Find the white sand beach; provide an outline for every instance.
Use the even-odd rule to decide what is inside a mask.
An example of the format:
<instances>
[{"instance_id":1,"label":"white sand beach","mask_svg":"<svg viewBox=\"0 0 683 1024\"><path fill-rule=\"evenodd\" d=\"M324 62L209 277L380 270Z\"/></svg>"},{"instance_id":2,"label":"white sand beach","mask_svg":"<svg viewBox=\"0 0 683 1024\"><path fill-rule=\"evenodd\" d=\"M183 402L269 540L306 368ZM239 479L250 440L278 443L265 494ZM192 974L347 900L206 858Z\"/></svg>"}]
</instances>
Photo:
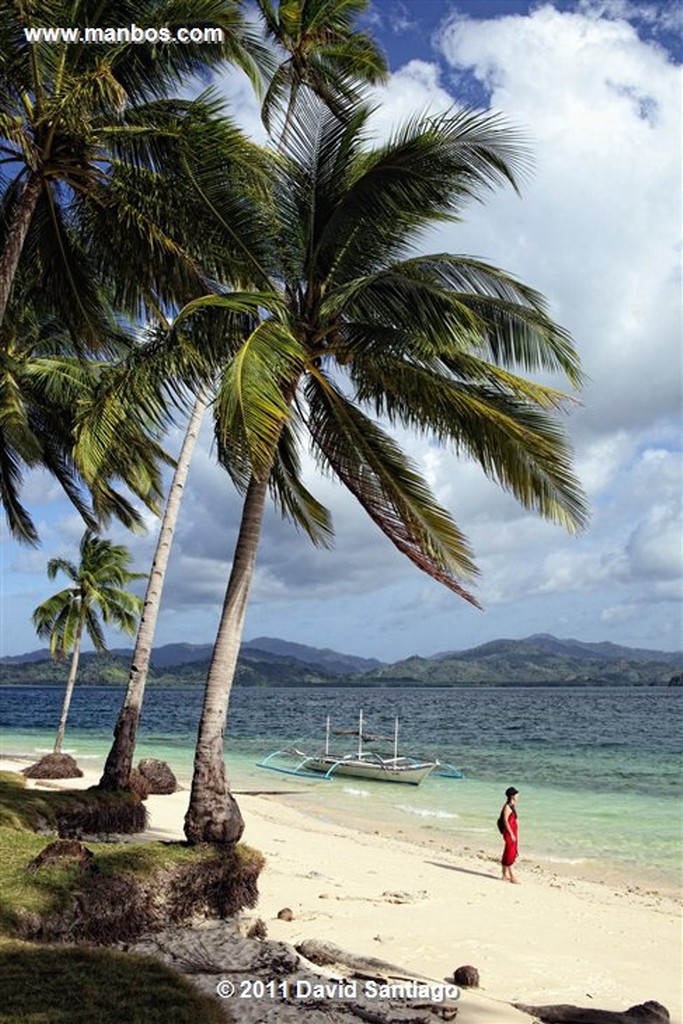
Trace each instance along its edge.
<instances>
[{"instance_id":1,"label":"white sand beach","mask_svg":"<svg viewBox=\"0 0 683 1024\"><path fill-rule=\"evenodd\" d=\"M295 943L307 938L325 939L357 954L376 957L436 981L452 981L453 969L467 963L479 968L481 988L462 992L458 1024L499 1024L528 1019L508 1004L567 1003L617 1011L652 998L668 1007L673 1024L682 1024L682 935L680 905L667 894L633 888L623 889L550 873L521 859L518 871L521 885L501 882L495 844L480 852L447 849L434 839L419 843L319 820L296 807L296 798L283 794L239 794L237 798L246 823L243 841L262 851L267 862L259 881L260 903L248 916L266 922L269 938ZM182 791L169 796L149 796L150 838L180 838L189 793ZM95 771L61 785L77 788L97 782ZM287 906L293 911L293 921L277 920L277 912ZM15 771L24 765L4 760L0 767Z\"/></svg>"}]
</instances>

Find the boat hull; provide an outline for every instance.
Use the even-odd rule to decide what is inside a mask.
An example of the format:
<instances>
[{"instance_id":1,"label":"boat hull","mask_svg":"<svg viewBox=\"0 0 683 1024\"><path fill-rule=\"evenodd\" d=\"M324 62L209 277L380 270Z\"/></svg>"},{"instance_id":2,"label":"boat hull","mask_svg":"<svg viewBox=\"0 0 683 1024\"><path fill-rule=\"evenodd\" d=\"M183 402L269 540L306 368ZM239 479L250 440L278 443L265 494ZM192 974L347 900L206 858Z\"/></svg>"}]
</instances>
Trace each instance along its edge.
<instances>
[{"instance_id":1,"label":"boat hull","mask_svg":"<svg viewBox=\"0 0 683 1024\"><path fill-rule=\"evenodd\" d=\"M397 765L376 763L349 759L338 760L331 757L325 757L317 758L313 757L306 760L304 767L306 771L313 772L331 777L343 776L390 783L413 785L419 785L430 773L436 767L436 763L401 764Z\"/></svg>"}]
</instances>

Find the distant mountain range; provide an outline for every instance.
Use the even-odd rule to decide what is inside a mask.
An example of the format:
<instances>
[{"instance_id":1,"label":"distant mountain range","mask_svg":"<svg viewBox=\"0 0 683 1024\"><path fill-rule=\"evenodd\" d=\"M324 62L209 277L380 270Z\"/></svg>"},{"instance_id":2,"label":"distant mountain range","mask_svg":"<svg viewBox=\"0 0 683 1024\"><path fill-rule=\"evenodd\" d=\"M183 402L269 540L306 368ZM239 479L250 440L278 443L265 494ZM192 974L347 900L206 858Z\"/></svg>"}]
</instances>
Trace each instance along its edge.
<instances>
[{"instance_id":1,"label":"distant mountain range","mask_svg":"<svg viewBox=\"0 0 683 1024\"><path fill-rule=\"evenodd\" d=\"M605 643L585 643L574 640L562 640L547 634L537 634L522 640L497 640L468 650L443 653L427 657L413 656L391 664L263 636L242 644L237 671L237 686L350 686L423 685L427 686L544 685L679 685L683 679L683 652L651 651ZM149 685L199 685L205 681L212 646L176 643L154 649ZM63 684L67 666L52 661L46 648L22 655L0 658L0 683L5 684ZM126 684L132 649L116 649L102 655L83 654L79 674L80 683L90 685Z\"/></svg>"}]
</instances>

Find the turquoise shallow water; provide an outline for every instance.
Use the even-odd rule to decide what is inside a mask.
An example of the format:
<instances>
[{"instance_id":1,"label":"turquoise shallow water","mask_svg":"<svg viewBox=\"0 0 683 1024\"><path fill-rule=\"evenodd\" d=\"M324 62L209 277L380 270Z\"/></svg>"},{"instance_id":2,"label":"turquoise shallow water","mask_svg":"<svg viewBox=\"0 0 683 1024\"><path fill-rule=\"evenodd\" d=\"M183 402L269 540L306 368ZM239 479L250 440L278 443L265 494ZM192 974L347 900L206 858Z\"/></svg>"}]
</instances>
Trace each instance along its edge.
<instances>
[{"instance_id":1,"label":"turquoise shallow water","mask_svg":"<svg viewBox=\"0 0 683 1024\"><path fill-rule=\"evenodd\" d=\"M672 890L680 886L683 825L681 810L683 694L673 689L471 689L234 690L226 737L227 764L234 789L282 789L297 794L290 799L315 814L371 829L385 829L497 856L500 845L495 823L506 786L513 784L521 791L519 804L522 863L532 861L584 876ZM254 766L267 752L295 741L319 748L328 712L337 725L354 725L361 706L370 730L391 731L394 713L401 715L402 752L437 756L464 767L469 778L460 781L430 778L419 787L380 784L351 779L315 782L264 771ZM180 778L189 779L201 694L197 689L149 689L138 755L168 759ZM32 756L50 748L62 693L57 688L0 688L0 753ZM66 745L83 763L102 764L122 694L117 688L82 688L75 693Z\"/></svg>"}]
</instances>

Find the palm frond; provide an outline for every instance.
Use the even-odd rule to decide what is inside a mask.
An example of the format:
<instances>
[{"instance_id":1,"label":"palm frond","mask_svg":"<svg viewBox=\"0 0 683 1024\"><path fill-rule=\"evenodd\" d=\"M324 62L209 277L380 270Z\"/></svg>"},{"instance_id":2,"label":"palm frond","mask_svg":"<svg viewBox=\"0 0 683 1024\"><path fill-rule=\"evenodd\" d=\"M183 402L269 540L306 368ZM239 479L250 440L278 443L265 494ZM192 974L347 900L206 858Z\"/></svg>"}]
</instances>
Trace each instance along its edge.
<instances>
[{"instance_id":1,"label":"palm frond","mask_svg":"<svg viewBox=\"0 0 683 1024\"><path fill-rule=\"evenodd\" d=\"M84 617L84 625L87 633L96 651L103 652L107 650L107 646L102 627L96 612L92 607L87 607Z\"/></svg>"},{"instance_id":2,"label":"palm frond","mask_svg":"<svg viewBox=\"0 0 683 1024\"><path fill-rule=\"evenodd\" d=\"M571 451L561 427L552 414L566 397L557 391L527 381L493 367L473 366L474 360L467 360L468 374L460 380L450 376L437 366L415 366L406 361L387 358L354 363L353 374L360 382L358 399L371 403L376 414L415 431L426 433L451 446L458 453L475 460L487 475L513 494L522 505L561 525L571 533L586 526L588 511L582 489L571 469Z\"/></svg>"},{"instance_id":3,"label":"palm frond","mask_svg":"<svg viewBox=\"0 0 683 1024\"><path fill-rule=\"evenodd\" d=\"M356 407L346 399L336 387L318 371L308 378L306 389L309 406L308 425L317 451L322 460L351 492L375 523L400 551L424 572L477 607L479 603L461 582L476 575L476 571L467 542L449 515L435 500L423 478L391 439Z\"/></svg>"},{"instance_id":4,"label":"palm frond","mask_svg":"<svg viewBox=\"0 0 683 1024\"><path fill-rule=\"evenodd\" d=\"M260 323L244 342L224 371L216 396L214 407L215 427L220 459L239 486L245 486L250 476L261 477L269 472L282 428L289 417L289 402L297 381L304 369L306 352L285 325L273 319Z\"/></svg>"},{"instance_id":5,"label":"palm frond","mask_svg":"<svg viewBox=\"0 0 683 1024\"><path fill-rule=\"evenodd\" d=\"M290 420L282 428L277 450L271 470L269 484L273 500L283 516L291 520L296 526L304 531L316 547L327 548L332 546L334 534L330 512L310 493L301 480L301 466L293 424Z\"/></svg>"}]
</instances>

